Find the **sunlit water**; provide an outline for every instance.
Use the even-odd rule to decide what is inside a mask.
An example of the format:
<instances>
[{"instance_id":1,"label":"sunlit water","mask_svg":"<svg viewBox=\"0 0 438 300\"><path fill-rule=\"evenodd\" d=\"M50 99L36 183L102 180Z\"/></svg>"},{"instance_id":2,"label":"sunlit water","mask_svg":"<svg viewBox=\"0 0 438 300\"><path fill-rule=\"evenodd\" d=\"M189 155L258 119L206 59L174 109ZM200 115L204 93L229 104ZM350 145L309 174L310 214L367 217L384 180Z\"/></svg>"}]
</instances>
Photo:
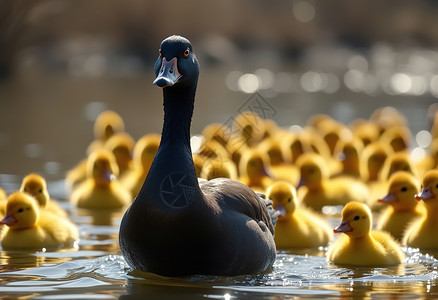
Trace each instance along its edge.
<instances>
[{"instance_id":1,"label":"sunlit water","mask_svg":"<svg viewBox=\"0 0 438 300\"><path fill-rule=\"evenodd\" d=\"M193 276L178 278L168 278L132 270L121 255L118 243L118 230L123 211L114 211L93 213L71 207L67 201L61 201L62 206L69 211L71 220L78 225L80 232L80 241L77 248L52 251L31 252L27 251L0 251L0 295L28 299L139 299L147 297L165 299L213 299L249 299L346 298L354 297L360 299L380 297L398 299L414 299L426 297L438 297L438 260L426 253L422 253L415 249L404 248L407 257L404 264L396 267L380 268L351 268L339 267L329 264L324 257L326 249L303 250L292 253L279 251L274 267L270 272L258 275L226 277L212 276ZM333 226L340 221L337 215L328 217ZM62 182L48 184L62 189Z\"/></svg>"}]
</instances>

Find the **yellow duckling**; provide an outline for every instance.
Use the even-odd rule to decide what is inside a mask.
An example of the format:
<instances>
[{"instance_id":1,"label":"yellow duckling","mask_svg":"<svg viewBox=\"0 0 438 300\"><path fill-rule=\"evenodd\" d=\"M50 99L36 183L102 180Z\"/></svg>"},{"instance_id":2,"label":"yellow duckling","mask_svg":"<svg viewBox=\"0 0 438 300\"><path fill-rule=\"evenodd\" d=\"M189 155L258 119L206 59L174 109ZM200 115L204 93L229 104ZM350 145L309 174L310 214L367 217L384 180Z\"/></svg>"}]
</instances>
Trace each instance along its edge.
<instances>
[{"instance_id":1,"label":"yellow duckling","mask_svg":"<svg viewBox=\"0 0 438 300\"><path fill-rule=\"evenodd\" d=\"M380 130L377 124L367 120L360 120L350 124L351 129L352 127L353 136L354 136L361 140L364 146L364 147L378 140L380 136Z\"/></svg>"},{"instance_id":2,"label":"yellow duckling","mask_svg":"<svg viewBox=\"0 0 438 300\"><path fill-rule=\"evenodd\" d=\"M58 215L62 217L67 217L67 212L59 206L56 200L51 199L47 188L47 184L45 179L40 175L35 173L31 173L24 177L21 184L20 191L30 194L31 196L35 198L40 208L44 209Z\"/></svg>"},{"instance_id":3,"label":"yellow duckling","mask_svg":"<svg viewBox=\"0 0 438 300\"><path fill-rule=\"evenodd\" d=\"M399 244L388 233L381 231L371 231L372 227L372 215L368 206L362 203L356 202L351 202L344 206L342 213L342 221L340 225L334 229L334 233L342 233L346 234L337 238L329 248L327 254L327 259L333 263L343 265L366 266L375 266L396 265L401 263L404 259L404 255Z\"/></svg>"},{"instance_id":4,"label":"yellow duckling","mask_svg":"<svg viewBox=\"0 0 438 300\"><path fill-rule=\"evenodd\" d=\"M321 246L326 246L332 237L332 232L328 223L315 213L305 207L299 206L295 189L288 182L282 181L278 181L267 188L266 198L273 201L274 209L280 212L275 227L275 234L274 239L278 250L294 248L311 248Z\"/></svg>"},{"instance_id":5,"label":"yellow duckling","mask_svg":"<svg viewBox=\"0 0 438 300\"><path fill-rule=\"evenodd\" d=\"M291 163L287 163L282 150L280 138L284 135L277 136L271 136L264 139L257 147L262 153L268 154L270 169L275 179L288 181L290 183L295 186L299 183L299 171L296 166Z\"/></svg>"},{"instance_id":6,"label":"yellow duckling","mask_svg":"<svg viewBox=\"0 0 438 300\"><path fill-rule=\"evenodd\" d=\"M425 211L422 217L416 221L413 222L408 228L403 238L403 244L415 248L437 250L438 246L437 231L438 233L438 220L436 217L438 213L438 170L430 170L425 175L423 179L423 187L421 193L416 195L416 200L423 200Z\"/></svg>"},{"instance_id":7,"label":"yellow duckling","mask_svg":"<svg viewBox=\"0 0 438 300\"><path fill-rule=\"evenodd\" d=\"M0 217L3 217L5 215L6 211L6 205L7 195L5 191L1 188L0 189Z\"/></svg>"},{"instance_id":8,"label":"yellow duckling","mask_svg":"<svg viewBox=\"0 0 438 300\"><path fill-rule=\"evenodd\" d=\"M93 127L95 139L88 147L87 152L90 153L97 149L103 148L106 141L115 134L119 133L124 132L125 128L124 122L121 116L115 111L107 110L99 114L94 123L94 127Z\"/></svg>"},{"instance_id":9,"label":"yellow duckling","mask_svg":"<svg viewBox=\"0 0 438 300\"><path fill-rule=\"evenodd\" d=\"M378 126L380 130L380 135L387 129L392 127L405 126L407 123L405 116L398 110L394 107L390 106L386 106L384 107L380 107L375 110L371 115L369 120Z\"/></svg>"},{"instance_id":10,"label":"yellow duckling","mask_svg":"<svg viewBox=\"0 0 438 300\"><path fill-rule=\"evenodd\" d=\"M146 178L155 155L157 153L161 138L161 136L157 134L146 134L138 140L134 148L133 155L134 168L130 171L121 179L121 184L129 191L134 198L140 191Z\"/></svg>"},{"instance_id":11,"label":"yellow duckling","mask_svg":"<svg viewBox=\"0 0 438 300\"><path fill-rule=\"evenodd\" d=\"M419 183L413 175L407 172L401 171L390 177L388 193L378 201L390 205L382 213L377 224L376 229L386 231L398 240L401 240L408 224L409 224L415 219L421 216L424 209L418 203L415 199L415 195L419 192Z\"/></svg>"},{"instance_id":12,"label":"yellow duckling","mask_svg":"<svg viewBox=\"0 0 438 300\"><path fill-rule=\"evenodd\" d=\"M4 218L0 221L0 225L8 225L6 229L1 231L1 244L3 249L36 249L49 248L72 247L79 237L78 230L75 225L66 219L47 211L40 211L34 198L26 193L20 192L15 192L9 196L7 201L6 214Z\"/></svg>"},{"instance_id":13,"label":"yellow duckling","mask_svg":"<svg viewBox=\"0 0 438 300\"><path fill-rule=\"evenodd\" d=\"M200 177L209 180L216 178L229 178L234 180L238 180L237 169L233 161L229 160L210 159L206 159L203 166Z\"/></svg>"},{"instance_id":14,"label":"yellow duckling","mask_svg":"<svg viewBox=\"0 0 438 300\"><path fill-rule=\"evenodd\" d=\"M71 202L81 208L96 209L117 209L129 204L132 200L130 193L121 185L117 179L118 172L118 168L113 154L105 149L99 149L90 155L87 166L88 168L88 179L75 190L71 193Z\"/></svg>"},{"instance_id":15,"label":"yellow duckling","mask_svg":"<svg viewBox=\"0 0 438 300\"><path fill-rule=\"evenodd\" d=\"M249 149L243 153L240 163L239 167L240 173L239 181L243 183L251 188L256 191L264 193L267 187L273 183L273 177L267 167L268 165L268 158L266 153L261 152L254 148L255 149Z\"/></svg>"},{"instance_id":16,"label":"yellow duckling","mask_svg":"<svg viewBox=\"0 0 438 300\"><path fill-rule=\"evenodd\" d=\"M124 132L124 122L120 115L113 111L108 110L103 112L99 114L94 123L94 128L93 126L95 140L91 142L86 151L87 155L91 154L95 150L100 149L104 147L106 141L114 134ZM87 178L87 158L85 158L70 170L66 173L66 183L68 188L72 189L77 186Z\"/></svg>"},{"instance_id":17,"label":"yellow duckling","mask_svg":"<svg viewBox=\"0 0 438 300\"><path fill-rule=\"evenodd\" d=\"M305 205L317 211L322 211L323 206L344 205L351 201L365 202L369 194L366 186L362 183L356 180L349 178L329 178L327 164L321 156L315 153L306 153L301 156L297 162L300 172L300 182L298 190L298 196Z\"/></svg>"},{"instance_id":18,"label":"yellow duckling","mask_svg":"<svg viewBox=\"0 0 438 300\"><path fill-rule=\"evenodd\" d=\"M133 150L135 145L135 141L129 134L125 133L119 133L115 134L108 139L105 144L105 148L113 153L115 157L119 170L119 180L130 171L133 167Z\"/></svg>"},{"instance_id":19,"label":"yellow duckling","mask_svg":"<svg viewBox=\"0 0 438 300\"><path fill-rule=\"evenodd\" d=\"M372 211L379 211L384 208L384 204L378 202L378 199L388 191L388 179L384 178L381 175L382 170L386 160L392 155L393 151L390 146L378 141L376 141L367 145L364 149L362 153L361 161L363 168L362 178L366 183L369 189L370 196L367 202Z\"/></svg>"},{"instance_id":20,"label":"yellow duckling","mask_svg":"<svg viewBox=\"0 0 438 300\"><path fill-rule=\"evenodd\" d=\"M204 137L206 141L213 140L219 142L222 146L226 146L230 138L230 130L226 125L219 123L212 123L206 126L205 126L202 132L202 136Z\"/></svg>"},{"instance_id":21,"label":"yellow duckling","mask_svg":"<svg viewBox=\"0 0 438 300\"><path fill-rule=\"evenodd\" d=\"M363 150L363 145L362 141L357 138L353 138L347 141L339 141L336 147L335 154L341 162L342 170L338 173L331 176L333 177L342 176L346 176L360 180L362 180L362 167L360 159L361 154Z\"/></svg>"},{"instance_id":22,"label":"yellow duckling","mask_svg":"<svg viewBox=\"0 0 438 300\"><path fill-rule=\"evenodd\" d=\"M236 132L238 136L242 138L243 141L247 146L252 147L256 145L261 142L265 135L265 124L263 120L259 116L259 115L254 112L250 111L244 111L237 116L234 120L233 127L233 132Z\"/></svg>"},{"instance_id":23,"label":"yellow duckling","mask_svg":"<svg viewBox=\"0 0 438 300\"><path fill-rule=\"evenodd\" d=\"M401 171L405 171L410 173L414 175L414 177L418 178L418 172L414 163L411 158L410 154L406 151L400 151L392 153L385 162L382 168L381 173L381 180L386 181L396 172Z\"/></svg>"},{"instance_id":24,"label":"yellow duckling","mask_svg":"<svg viewBox=\"0 0 438 300\"><path fill-rule=\"evenodd\" d=\"M406 126L394 126L390 128L389 128L384 131L380 137L380 141L387 144L391 146L394 151L394 152L405 151L408 149L411 142L411 133L408 127Z\"/></svg>"}]
</instances>

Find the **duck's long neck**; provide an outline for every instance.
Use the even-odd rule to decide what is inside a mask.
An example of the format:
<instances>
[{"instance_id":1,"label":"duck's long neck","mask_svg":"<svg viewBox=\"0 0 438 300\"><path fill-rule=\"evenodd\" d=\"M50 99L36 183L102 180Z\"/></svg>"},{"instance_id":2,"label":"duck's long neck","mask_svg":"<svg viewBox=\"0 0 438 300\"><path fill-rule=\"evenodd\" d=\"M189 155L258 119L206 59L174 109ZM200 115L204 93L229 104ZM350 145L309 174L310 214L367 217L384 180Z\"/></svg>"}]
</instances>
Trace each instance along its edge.
<instances>
[{"instance_id":1,"label":"duck's long neck","mask_svg":"<svg viewBox=\"0 0 438 300\"><path fill-rule=\"evenodd\" d=\"M164 103L164 123L160 145L143 186L142 191L149 196L145 197L155 202L166 197L168 191L172 191L184 185L183 189L185 192L190 191L191 197L188 202L194 199L198 199L201 194L191 152L190 143L190 128L194 105L195 87L185 89L181 88L176 89L171 87L167 87L163 89ZM175 191L176 194L181 194L181 191ZM196 190L195 194L191 193Z\"/></svg>"},{"instance_id":2,"label":"duck's long neck","mask_svg":"<svg viewBox=\"0 0 438 300\"><path fill-rule=\"evenodd\" d=\"M184 89L177 89L170 87L163 89L164 103L164 122L160 148L169 144L182 147L190 150L190 130L191 122L194 106L195 89L193 87Z\"/></svg>"}]
</instances>

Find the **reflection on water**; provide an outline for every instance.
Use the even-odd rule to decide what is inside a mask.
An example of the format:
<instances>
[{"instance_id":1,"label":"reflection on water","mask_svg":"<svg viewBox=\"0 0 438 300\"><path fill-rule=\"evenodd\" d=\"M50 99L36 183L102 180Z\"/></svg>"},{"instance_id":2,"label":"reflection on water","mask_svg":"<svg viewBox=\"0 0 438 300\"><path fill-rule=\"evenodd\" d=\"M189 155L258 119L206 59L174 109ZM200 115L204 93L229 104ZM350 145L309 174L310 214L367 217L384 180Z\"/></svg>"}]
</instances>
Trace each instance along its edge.
<instances>
[{"instance_id":1,"label":"reflection on water","mask_svg":"<svg viewBox=\"0 0 438 300\"><path fill-rule=\"evenodd\" d=\"M72 220L78 225L81 238L78 249L67 249L56 251L29 252L25 251L0 251L0 294L16 297L25 296L37 299L137 299L158 296L162 299L174 299L176 294L181 299L283 299L292 297L303 298L348 298L353 295L358 299L366 299L384 295L393 299L417 298L424 296L438 296L438 260L429 254L421 253L417 249L404 248L407 258L404 265L384 268L350 268L328 264L324 256L326 248L309 250L279 251L277 259L271 272L259 275L226 277L212 276L193 276L177 278L168 278L131 270L121 255L118 243L118 228L123 211L94 212L72 208L64 200L61 205L68 210ZM331 216L329 220L333 225L339 222L339 216Z\"/></svg>"}]
</instances>

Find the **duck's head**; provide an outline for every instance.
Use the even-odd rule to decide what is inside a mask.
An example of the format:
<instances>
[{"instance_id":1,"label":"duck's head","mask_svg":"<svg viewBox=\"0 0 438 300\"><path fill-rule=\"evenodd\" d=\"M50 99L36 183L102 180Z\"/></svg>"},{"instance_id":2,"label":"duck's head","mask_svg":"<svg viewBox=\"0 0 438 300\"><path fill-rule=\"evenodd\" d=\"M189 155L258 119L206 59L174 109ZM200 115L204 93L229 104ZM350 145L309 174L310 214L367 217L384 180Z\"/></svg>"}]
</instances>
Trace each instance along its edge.
<instances>
[{"instance_id":1,"label":"duck's head","mask_svg":"<svg viewBox=\"0 0 438 300\"><path fill-rule=\"evenodd\" d=\"M88 177L93 179L96 185L101 186L106 186L116 179L119 174L119 170L113 153L105 149L97 150L90 155L87 162L87 171Z\"/></svg>"},{"instance_id":2,"label":"duck's head","mask_svg":"<svg viewBox=\"0 0 438 300\"><path fill-rule=\"evenodd\" d=\"M20 192L15 192L10 195L7 201L6 210L6 214L2 220L0 221L0 225L7 225L13 230L32 228L38 220L39 216L39 211L35 199L31 196L26 193L18 191Z\"/></svg>"},{"instance_id":3,"label":"duck's head","mask_svg":"<svg viewBox=\"0 0 438 300\"><path fill-rule=\"evenodd\" d=\"M385 203L392 205L395 209L409 209L415 207L416 203L414 199L415 199L415 195L419 192L419 184L415 177L411 173L403 171L399 171L390 177L389 183L389 187L387 195L379 199L378 202Z\"/></svg>"},{"instance_id":4,"label":"duck's head","mask_svg":"<svg viewBox=\"0 0 438 300\"><path fill-rule=\"evenodd\" d=\"M437 199L438 191L438 170L434 169L430 170L424 175L423 180L422 191L414 197L418 200L423 200L427 206L432 206L430 205L437 206L438 208L438 204L437 201L432 201Z\"/></svg>"},{"instance_id":5,"label":"duck's head","mask_svg":"<svg viewBox=\"0 0 438 300\"><path fill-rule=\"evenodd\" d=\"M342 214L342 219L341 223L338 227L334 229L334 233L343 233L347 234L350 238L357 238L362 237L368 235L372 227L372 215L370 210L368 206L359 202L353 201L346 204L343 209Z\"/></svg>"},{"instance_id":6,"label":"duck's head","mask_svg":"<svg viewBox=\"0 0 438 300\"><path fill-rule=\"evenodd\" d=\"M159 87L165 88L166 87L177 86L179 87L196 86L199 74L199 65L196 57L193 51L192 46L189 40L181 36L173 35L162 41L159 51L159 56L155 64L155 70L156 78L153 83Z\"/></svg>"},{"instance_id":7,"label":"duck's head","mask_svg":"<svg viewBox=\"0 0 438 300\"><path fill-rule=\"evenodd\" d=\"M41 207L45 207L50 197L47 189L47 185L45 179L38 174L32 173L23 178L23 180L20 189L21 192L24 192L29 194L35 198Z\"/></svg>"},{"instance_id":8,"label":"duck's head","mask_svg":"<svg viewBox=\"0 0 438 300\"><path fill-rule=\"evenodd\" d=\"M297 205L297 199L296 190L288 183L284 181L278 181L268 187L266 194L266 198L267 198L273 201L273 205L274 209L280 213L279 220L285 219L289 216L294 212Z\"/></svg>"}]
</instances>

